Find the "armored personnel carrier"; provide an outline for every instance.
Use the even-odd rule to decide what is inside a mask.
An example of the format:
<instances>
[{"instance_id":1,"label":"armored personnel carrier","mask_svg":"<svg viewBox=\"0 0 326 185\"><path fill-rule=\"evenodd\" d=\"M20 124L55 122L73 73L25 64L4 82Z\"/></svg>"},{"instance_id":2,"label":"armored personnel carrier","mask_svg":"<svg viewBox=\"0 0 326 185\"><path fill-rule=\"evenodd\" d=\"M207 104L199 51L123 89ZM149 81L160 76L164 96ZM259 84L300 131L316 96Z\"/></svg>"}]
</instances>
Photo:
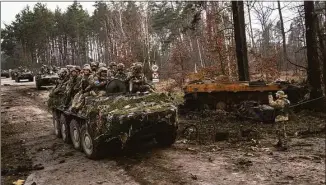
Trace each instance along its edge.
<instances>
[{"instance_id":1,"label":"armored personnel carrier","mask_svg":"<svg viewBox=\"0 0 326 185\"><path fill-rule=\"evenodd\" d=\"M59 78L58 74L52 71L48 72L50 73L43 73L39 72L36 76L35 78L36 82L36 88L39 89L43 86L55 85L56 82Z\"/></svg>"},{"instance_id":2,"label":"armored personnel carrier","mask_svg":"<svg viewBox=\"0 0 326 185\"><path fill-rule=\"evenodd\" d=\"M1 77L4 77L9 78L10 74L9 76L9 71L7 70L1 70Z\"/></svg>"},{"instance_id":3,"label":"armored personnel carrier","mask_svg":"<svg viewBox=\"0 0 326 185\"><path fill-rule=\"evenodd\" d=\"M110 82L107 87L107 95L99 97L95 96L86 97L84 103L76 114L70 111L60 105L62 101L62 97L58 99L49 101L53 114L53 123L56 136L62 139L66 143L72 142L75 149L84 151L88 158L95 159L103 156L103 154L117 151L122 149L132 141L141 141L155 138L156 142L162 146L170 146L175 142L177 133L178 124L177 109L170 96L162 93L150 93L146 92L140 93L133 93L125 92L127 88L123 87L125 83L118 80L114 80L115 83Z\"/></svg>"},{"instance_id":4,"label":"armored personnel carrier","mask_svg":"<svg viewBox=\"0 0 326 185\"><path fill-rule=\"evenodd\" d=\"M31 82L34 81L34 77L32 71L31 71L27 69L23 69L25 70L17 71L15 74L15 82L20 82L20 80L25 79L29 79L27 80Z\"/></svg>"}]
</instances>

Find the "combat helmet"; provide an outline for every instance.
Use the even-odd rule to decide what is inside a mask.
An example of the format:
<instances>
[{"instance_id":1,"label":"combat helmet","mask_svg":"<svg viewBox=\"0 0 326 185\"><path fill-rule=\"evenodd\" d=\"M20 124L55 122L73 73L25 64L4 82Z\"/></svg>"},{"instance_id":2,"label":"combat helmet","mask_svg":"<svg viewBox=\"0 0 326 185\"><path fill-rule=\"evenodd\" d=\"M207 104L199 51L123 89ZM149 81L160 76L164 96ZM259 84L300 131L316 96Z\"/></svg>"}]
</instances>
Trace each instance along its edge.
<instances>
[{"instance_id":1,"label":"combat helmet","mask_svg":"<svg viewBox=\"0 0 326 185\"><path fill-rule=\"evenodd\" d=\"M109 65L110 69L112 69L112 67L117 66L116 62L110 62Z\"/></svg>"},{"instance_id":2,"label":"combat helmet","mask_svg":"<svg viewBox=\"0 0 326 185\"><path fill-rule=\"evenodd\" d=\"M118 63L117 68L117 70L123 71L125 67L126 66L122 63Z\"/></svg>"},{"instance_id":3,"label":"combat helmet","mask_svg":"<svg viewBox=\"0 0 326 185\"><path fill-rule=\"evenodd\" d=\"M280 90L276 92L276 97L279 98L287 98L287 95L283 92L285 91Z\"/></svg>"},{"instance_id":4,"label":"combat helmet","mask_svg":"<svg viewBox=\"0 0 326 185\"><path fill-rule=\"evenodd\" d=\"M106 67L106 64L101 62L102 63L99 63L98 67L101 68L102 67Z\"/></svg>"}]
</instances>

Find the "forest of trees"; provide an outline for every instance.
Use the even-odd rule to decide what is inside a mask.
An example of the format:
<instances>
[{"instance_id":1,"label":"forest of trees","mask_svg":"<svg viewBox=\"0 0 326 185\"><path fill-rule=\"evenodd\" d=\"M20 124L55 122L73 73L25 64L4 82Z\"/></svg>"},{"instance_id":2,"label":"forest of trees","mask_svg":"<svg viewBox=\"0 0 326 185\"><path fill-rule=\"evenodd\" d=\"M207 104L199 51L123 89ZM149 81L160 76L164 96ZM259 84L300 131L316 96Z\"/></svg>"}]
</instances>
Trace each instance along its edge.
<instances>
[{"instance_id":1,"label":"forest of trees","mask_svg":"<svg viewBox=\"0 0 326 185\"><path fill-rule=\"evenodd\" d=\"M54 12L48 9L45 4L38 3L33 7L27 7L17 14L15 21L7 25L1 30L2 68L13 68L21 65L35 68L43 64L62 66L69 64L81 65L89 62L90 57L99 62L122 62L128 66L133 62L143 62L147 70L155 62L160 68L161 77L180 78L191 72L205 69L214 75L224 75L232 79L238 79L236 47L233 8L239 6L228 2L165 2L94 2L95 11L90 14L78 3L73 3L64 11L57 8ZM309 74L309 68L315 71L326 73L325 60L326 2L313 2L309 4L301 2L274 3L262 2L243 2L241 6L243 7L245 16L237 20L243 20L247 38L245 39L247 48L249 72L250 76L271 80L281 77L281 72L286 75L296 73ZM285 21L284 15L285 9L294 17ZM308 60L307 53L314 56ZM312 81L316 81L317 77L313 77ZM323 75L325 84L326 75ZM285 25L290 25L288 30ZM312 48L308 47L309 43Z\"/></svg>"}]
</instances>

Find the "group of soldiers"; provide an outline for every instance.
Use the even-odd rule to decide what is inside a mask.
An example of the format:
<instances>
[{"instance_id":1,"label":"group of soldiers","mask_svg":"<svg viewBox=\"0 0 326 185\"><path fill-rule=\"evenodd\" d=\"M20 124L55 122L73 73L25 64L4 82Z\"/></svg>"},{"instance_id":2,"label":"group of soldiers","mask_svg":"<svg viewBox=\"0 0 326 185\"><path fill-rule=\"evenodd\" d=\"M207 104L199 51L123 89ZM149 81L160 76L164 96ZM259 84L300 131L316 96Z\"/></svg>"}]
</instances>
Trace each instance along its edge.
<instances>
[{"instance_id":1,"label":"group of soldiers","mask_svg":"<svg viewBox=\"0 0 326 185\"><path fill-rule=\"evenodd\" d=\"M86 96L102 96L106 95L106 87L112 80L117 79L126 84L131 84L132 88L128 90L132 92L145 91L152 91L153 89L147 83L146 78L143 73L143 65L140 63L133 63L130 69L126 70L123 63L116 64L115 62L111 62L107 68L105 63L100 63L92 62L89 64L85 64L82 68L78 66L68 65L64 68L60 69L58 75L59 75L59 79L55 87L49 96L64 96L62 103L64 107L73 112L77 112L84 102Z\"/></svg>"},{"instance_id":2,"label":"group of soldiers","mask_svg":"<svg viewBox=\"0 0 326 185\"><path fill-rule=\"evenodd\" d=\"M43 74L50 74L50 72L57 73L59 70L59 68L55 66L51 66L45 65L43 64L40 71L42 75Z\"/></svg>"}]
</instances>

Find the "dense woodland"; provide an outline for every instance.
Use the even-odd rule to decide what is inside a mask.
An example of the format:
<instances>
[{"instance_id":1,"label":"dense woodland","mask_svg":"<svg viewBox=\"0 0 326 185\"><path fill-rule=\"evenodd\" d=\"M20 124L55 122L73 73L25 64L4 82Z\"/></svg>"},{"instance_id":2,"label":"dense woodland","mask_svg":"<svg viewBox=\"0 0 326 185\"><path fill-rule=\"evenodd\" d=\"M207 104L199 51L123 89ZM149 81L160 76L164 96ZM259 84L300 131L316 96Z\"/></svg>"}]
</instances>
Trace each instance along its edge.
<instances>
[{"instance_id":1,"label":"dense woodland","mask_svg":"<svg viewBox=\"0 0 326 185\"><path fill-rule=\"evenodd\" d=\"M133 62L143 62L148 73L148 67L154 63L159 65L161 77L179 79L191 72L204 71L214 76L223 75L231 79L238 79L237 58L239 64L239 57L236 53L238 46L236 40L241 43L245 42L250 78L261 78L267 80L274 80L282 75L305 74L311 75L316 87L321 84L322 73L326 73L325 61L326 9L326 2L244 2L239 5L241 9L235 10L238 6L230 2L166 2L94 2L95 11L90 14L77 2L73 3L65 11L57 8L54 12L48 9L45 4L39 3L32 7L27 7L16 15L16 20L1 30L2 68L13 68L21 65L36 68L43 64L62 66L69 64L76 64L81 65L89 62L90 57L99 62L122 62L128 66ZM234 16L240 16L236 21L244 22L239 28L243 26L245 33L240 39L235 37ZM291 19L284 17L285 12L292 15ZM326 75L323 76L325 84ZM285 25L290 25L287 29Z\"/></svg>"}]
</instances>

